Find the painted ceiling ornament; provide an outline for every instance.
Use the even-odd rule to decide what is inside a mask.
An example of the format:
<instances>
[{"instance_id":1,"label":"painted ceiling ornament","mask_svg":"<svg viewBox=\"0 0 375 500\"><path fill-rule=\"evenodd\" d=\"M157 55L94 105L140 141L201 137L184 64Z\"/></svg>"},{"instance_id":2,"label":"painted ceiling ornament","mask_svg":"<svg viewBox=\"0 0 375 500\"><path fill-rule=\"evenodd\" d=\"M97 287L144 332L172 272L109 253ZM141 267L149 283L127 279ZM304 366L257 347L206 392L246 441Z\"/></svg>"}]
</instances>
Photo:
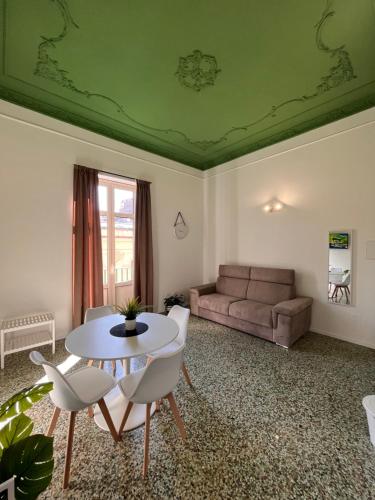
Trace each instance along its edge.
<instances>
[{"instance_id":1,"label":"painted ceiling ornament","mask_svg":"<svg viewBox=\"0 0 375 500\"><path fill-rule=\"evenodd\" d=\"M199 50L194 50L193 53L185 57L179 57L179 64L177 72L176 70L176 75L182 85L198 92L205 88L205 87L214 85L217 75L222 70L218 69L218 65L215 57L210 55L204 54Z\"/></svg>"},{"instance_id":2,"label":"painted ceiling ornament","mask_svg":"<svg viewBox=\"0 0 375 500\"><path fill-rule=\"evenodd\" d=\"M194 153L191 161L183 160L187 164L199 167L208 168L220 162L228 161L236 157L236 150L229 150L236 136L251 140L246 148L241 149L243 154L265 147L362 110L374 105L375 99L373 95L318 115L274 134L255 140L253 138L257 126L269 120L276 122L280 111L296 104L312 103L320 97L348 84L357 78L354 69L349 51L343 42L333 47L325 41L325 32L330 19L334 18L336 14L334 7L336 0L326 0L326 6L314 28L315 34L315 42L318 52L323 53L332 61L330 67L320 79L312 82L308 92L292 96L277 104L272 104L259 116L246 123L231 127L223 133L213 138L194 139L182 130L170 128L159 128L145 124L129 114L125 105L108 95L105 95L98 90L81 87L74 76L57 59L56 50L73 31L81 30L69 11L69 0L45 0L54 4L61 16L61 28L57 34L41 35L34 74L72 92L81 100L81 104L73 102L79 107L85 99L83 106L95 112L95 106L101 102L107 104L118 113L120 122L132 129L146 133L150 136L160 139L157 147L153 144L146 148L144 139L117 129L78 113L74 115L67 109L61 108L19 93L15 90L0 85L0 96L6 99L93 131L173 159L179 159L175 152L175 148L184 146L184 151L189 152L189 146ZM181 84L197 92L210 85L214 85L219 71L216 57L194 50L191 54L180 58L176 74ZM195 151L200 152L215 152L215 156L204 158L195 155ZM338 97L332 95L330 102ZM306 110L301 110L301 116Z\"/></svg>"}]
</instances>

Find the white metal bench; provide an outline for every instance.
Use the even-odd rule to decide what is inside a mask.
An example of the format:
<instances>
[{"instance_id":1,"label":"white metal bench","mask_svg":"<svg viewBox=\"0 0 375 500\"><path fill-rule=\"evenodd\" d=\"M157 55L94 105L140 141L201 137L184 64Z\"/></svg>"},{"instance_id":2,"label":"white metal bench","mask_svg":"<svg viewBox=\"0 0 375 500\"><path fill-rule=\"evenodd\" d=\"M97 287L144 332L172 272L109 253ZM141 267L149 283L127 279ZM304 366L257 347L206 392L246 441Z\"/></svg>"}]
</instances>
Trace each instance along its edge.
<instances>
[{"instance_id":1,"label":"white metal bench","mask_svg":"<svg viewBox=\"0 0 375 500\"><path fill-rule=\"evenodd\" d=\"M50 312L35 313L17 317L7 318L0 320L0 341L1 369L4 369L4 364L5 356L12 353L37 347L48 344L52 344L52 353L55 354L55 323L54 314Z\"/></svg>"}]
</instances>

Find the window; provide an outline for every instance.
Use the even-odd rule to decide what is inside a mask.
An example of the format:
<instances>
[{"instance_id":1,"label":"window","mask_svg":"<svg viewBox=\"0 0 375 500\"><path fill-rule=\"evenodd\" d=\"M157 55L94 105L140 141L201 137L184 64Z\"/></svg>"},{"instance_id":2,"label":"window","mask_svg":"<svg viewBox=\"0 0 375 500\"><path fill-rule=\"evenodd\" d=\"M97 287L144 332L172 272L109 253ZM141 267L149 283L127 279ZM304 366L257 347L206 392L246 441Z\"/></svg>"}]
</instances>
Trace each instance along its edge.
<instances>
[{"instance_id":1,"label":"window","mask_svg":"<svg viewBox=\"0 0 375 500\"><path fill-rule=\"evenodd\" d=\"M106 304L118 304L132 296L133 286L134 252L135 197L136 183L129 180L123 180L118 177L99 174L99 201L101 225L103 263L103 274L104 296Z\"/></svg>"}]
</instances>

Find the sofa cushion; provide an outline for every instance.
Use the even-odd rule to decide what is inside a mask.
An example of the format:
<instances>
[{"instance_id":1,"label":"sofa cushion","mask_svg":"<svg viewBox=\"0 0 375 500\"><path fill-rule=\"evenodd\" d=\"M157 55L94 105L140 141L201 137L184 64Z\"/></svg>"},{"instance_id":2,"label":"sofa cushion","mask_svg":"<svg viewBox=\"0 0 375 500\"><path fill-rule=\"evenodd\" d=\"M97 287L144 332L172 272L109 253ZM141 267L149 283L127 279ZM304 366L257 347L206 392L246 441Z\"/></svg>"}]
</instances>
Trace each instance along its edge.
<instances>
[{"instance_id":1,"label":"sofa cushion","mask_svg":"<svg viewBox=\"0 0 375 500\"><path fill-rule=\"evenodd\" d=\"M249 300L242 300L230 304L229 309L229 316L230 316L256 324L264 326L271 328L273 327L272 318L272 306L270 305L257 302Z\"/></svg>"},{"instance_id":2,"label":"sofa cushion","mask_svg":"<svg viewBox=\"0 0 375 500\"><path fill-rule=\"evenodd\" d=\"M294 285L295 279L295 274L294 270L290 269L267 268L257 267L251 267L250 276L251 280L276 283L288 285Z\"/></svg>"},{"instance_id":3,"label":"sofa cushion","mask_svg":"<svg viewBox=\"0 0 375 500\"><path fill-rule=\"evenodd\" d=\"M217 292L225 295L237 297L245 300L248 287L249 281L248 279L244 279L225 277L219 276L217 280L216 287Z\"/></svg>"},{"instance_id":4,"label":"sofa cushion","mask_svg":"<svg viewBox=\"0 0 375 500\"><path fill-rule=\"evenodd\" d=\"M248 266L230 265L220 265L219 268L219 276L234 278L237 278L249 280L250 278L250 267Z\"/></svg>"},{"instance_id":5,"label":"sofa cushion","mask_svg":"<svg viewBox=\"0 0 375 500\"><path fill-rule=\"evenodd\" d=\"M295 287L292 285L287 285L276 283L271 283L259 281L250 280L247 292L247 299L266 304L274 305L280 302L288 300L295 298Z\"/></svg>"},{"instance_id":6,"label":"sofa cushion","mask_svg":"<svg viewBox=\"0 0 375 500\"><path fill-rule=\"evenodd\" d=\"M198 305L199 307L225 315L229 315L229 305L240 299L237 297L229 296L218 293L212 293L214 294L204 295L200 296L198 300Z\"/></svg>"}]
</instances>

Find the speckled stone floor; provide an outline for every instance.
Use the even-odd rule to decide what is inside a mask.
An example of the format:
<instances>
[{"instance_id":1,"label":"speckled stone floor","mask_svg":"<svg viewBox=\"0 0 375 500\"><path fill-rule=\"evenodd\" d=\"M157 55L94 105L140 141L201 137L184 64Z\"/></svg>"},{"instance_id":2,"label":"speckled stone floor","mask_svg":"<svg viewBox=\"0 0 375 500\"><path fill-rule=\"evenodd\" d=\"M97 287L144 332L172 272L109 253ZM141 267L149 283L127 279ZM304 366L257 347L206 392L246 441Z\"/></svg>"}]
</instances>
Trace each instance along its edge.
<instances>
[{"instance_id":1,"label":"speckled stone floor","mask_svg":"<svg viewBox=\"0 0 375 500\"><path fill-rule=\"evenodd\" d=\"M143 480L141 474L143 455L143 427L125 434L122 442L116 445L107 433L101 430L83 412L77 417L70 488L64 493L61 488L64 460L67 417L60 418L55 434L55 469L53 482L41 498L106 499L154 498L205 499L247 498L256 499L375 499L375 452L369 441L365 413L361 404L362 396L375 392L375 351L315 334L308 334L291 349L286 350L257 338L193 317L190 322L186 361L194 386L193 390L181 379L176 391L176 399L187 428L188 438L185 444L181 441L166 403L152 419L150 448L151 454L148 478ZM43 371L30 363L26 352L7 358L5 371L0 374L1 400L39 379ZM53 407L47 397L30 411L37 431L46 429ZM54 360L57 364L67 357L63 343L59 342ZM49 349L41 349L50 358Z\"/></svg>"}]
</instances>

